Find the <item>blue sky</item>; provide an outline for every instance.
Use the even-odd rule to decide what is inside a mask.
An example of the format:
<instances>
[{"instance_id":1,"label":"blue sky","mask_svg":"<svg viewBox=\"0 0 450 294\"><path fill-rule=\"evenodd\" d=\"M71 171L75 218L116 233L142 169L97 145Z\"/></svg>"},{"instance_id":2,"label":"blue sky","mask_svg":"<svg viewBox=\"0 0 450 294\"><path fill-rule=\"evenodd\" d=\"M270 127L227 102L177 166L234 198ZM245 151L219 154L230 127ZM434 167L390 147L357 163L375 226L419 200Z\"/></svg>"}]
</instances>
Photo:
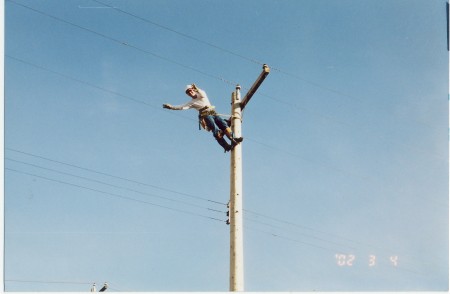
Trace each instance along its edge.
<instances>
[{"instance_id":1,"label":"blue sky","mask_svg":"<svg viewBox=\"0 0 450 294\"><path fill-rule=\"evenodd\" d=\"M88 291L94 281L98 288L107 281L112 291L228 291L229 269L229 228L225 223L229 189L229 154L224 154L209 132L199 131L195 111L170 111L162 109L162 103L181 104L190 99L184 93L184 85L194 83L204 89L220 114L229 114L231 94L239 83L245 95L266 62L272 71L244 111L243 123L244 233L245 291L448 291L448 109L449 78L446 36L446 1L438 0L339 0L263 1L99 0L7 0L5 5L5 95L4 99L5 191L5 260L4 275L6 291Z\"/></svg>"}]
</instances>

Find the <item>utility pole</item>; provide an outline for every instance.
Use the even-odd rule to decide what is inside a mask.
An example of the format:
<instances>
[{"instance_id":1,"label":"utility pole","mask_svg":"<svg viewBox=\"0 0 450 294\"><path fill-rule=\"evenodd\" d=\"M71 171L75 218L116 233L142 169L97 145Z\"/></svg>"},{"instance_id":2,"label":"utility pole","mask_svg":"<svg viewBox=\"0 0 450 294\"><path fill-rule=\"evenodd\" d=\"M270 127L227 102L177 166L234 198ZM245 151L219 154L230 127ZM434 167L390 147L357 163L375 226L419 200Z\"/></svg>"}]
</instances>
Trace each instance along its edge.
<instances>
[{"instance_id":1,"label":"utility pole","mask_svg":"<svg viewBox=\"0 0 450 294\"><path fill-rule=\"evenodd\" d=\"M108 284L105 282L103 287L99 290L99 292L105 292L108 288ZM97 291L96 288L96 283L94 283L91 288L90 291L91 292L95 292Z\"/></svg>"},{"instance_id":2,"label":"utility pole","mask_svg":"<svg viewBox=\"0 0 450 294\"><path fill-rule=\"evenodd\" d=\"M230 231L230 291L244 291L244 267L243 244L243 195L242 190L243 185L242 180L242 142L231 151L230 174L230 205L229 209ZM250 89L242 101L240 91L241 87L237 84L235 92L232 93L231 122L231 127L235 137L242 137L242 111L248 103L253 95L270 72L270 68L264 64L262 72Z\"/></svg>"},{"instance_id":3,"label":"utility pole","mask_svg":"<svg viewBox=\"0 0 450 294\"><path fill-rule=\"evenodd\" d=\"M230 291L243 291L244 287L243 258L243 233L242 196L242 143L240 143L231 151L230 178L230 206L229 210L230 226ZM240 86L238 85L235 92L232 93L232 100L231 125L234 136L241 137L241 123Z\"/></svg>"}]
</instances>

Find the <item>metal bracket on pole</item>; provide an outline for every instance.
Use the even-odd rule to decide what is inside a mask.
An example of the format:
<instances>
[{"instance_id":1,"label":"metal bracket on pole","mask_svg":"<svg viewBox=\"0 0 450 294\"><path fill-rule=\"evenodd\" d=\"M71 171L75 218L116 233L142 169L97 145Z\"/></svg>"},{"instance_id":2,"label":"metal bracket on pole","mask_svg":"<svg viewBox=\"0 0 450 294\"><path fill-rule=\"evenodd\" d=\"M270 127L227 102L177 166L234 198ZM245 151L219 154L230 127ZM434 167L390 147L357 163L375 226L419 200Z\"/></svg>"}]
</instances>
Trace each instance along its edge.
<instances>
[{"instance_id":1,"label":"metal bracket on pole","mask_svg":"<svg viewBox=\"0 0 450 294\"><path fill-rule=\"evenodd\" d=\"M247 93L242 100L241 105L241 110L244 110L245 107L252 97L264 80L270 72L270 68L265 63L263 66L263 70L248 92Z\"/></svg>"}]
</instances>

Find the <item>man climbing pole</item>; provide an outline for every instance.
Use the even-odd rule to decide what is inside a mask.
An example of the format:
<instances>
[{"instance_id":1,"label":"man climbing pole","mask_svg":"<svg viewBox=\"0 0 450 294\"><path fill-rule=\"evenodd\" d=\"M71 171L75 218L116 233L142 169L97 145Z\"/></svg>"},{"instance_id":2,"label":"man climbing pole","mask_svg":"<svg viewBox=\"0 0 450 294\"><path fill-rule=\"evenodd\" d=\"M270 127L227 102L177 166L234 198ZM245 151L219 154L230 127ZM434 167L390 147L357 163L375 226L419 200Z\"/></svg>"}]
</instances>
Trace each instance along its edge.
<instances>
[{"instance_id":1,"label":"man climbing pole","mask_svg":"<svg viewBox=\"0 0 450 294\"><path fill-rule=\"evenodd\" d=\"M212 131L213 136L224 149L225 152L232 150L236 145L243 141L243 137L235 138L226 120L216 113L214 105L212 106L207 96L205 91L199 88L194 83L185 87L185 93L193 99L184 104L175 106L168 104L163 104L163 108L174 110L185 110L193 108L199 111L199 123L206 131ZM230 145L224 138L225 134L231 142Z\"/></svg>"}]
</instances>

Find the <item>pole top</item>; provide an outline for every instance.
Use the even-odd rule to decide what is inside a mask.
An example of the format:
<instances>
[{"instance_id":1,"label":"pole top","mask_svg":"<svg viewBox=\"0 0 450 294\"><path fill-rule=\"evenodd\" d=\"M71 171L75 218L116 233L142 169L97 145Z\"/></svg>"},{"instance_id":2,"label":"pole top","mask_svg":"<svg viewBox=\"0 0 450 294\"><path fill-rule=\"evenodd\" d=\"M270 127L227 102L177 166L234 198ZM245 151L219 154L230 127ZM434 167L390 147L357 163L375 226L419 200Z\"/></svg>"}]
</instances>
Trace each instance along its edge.
<instances>
[{"instance_id":1,"label":"pole top","mask_svg":"<svg viewBox=\"0 0 450 294\"><path fill-rule=\"evenodd\" d=\"M236 89L240 90L241 88L241 87L238 83L236 86Z\"/></svg>"}]
</instances>

